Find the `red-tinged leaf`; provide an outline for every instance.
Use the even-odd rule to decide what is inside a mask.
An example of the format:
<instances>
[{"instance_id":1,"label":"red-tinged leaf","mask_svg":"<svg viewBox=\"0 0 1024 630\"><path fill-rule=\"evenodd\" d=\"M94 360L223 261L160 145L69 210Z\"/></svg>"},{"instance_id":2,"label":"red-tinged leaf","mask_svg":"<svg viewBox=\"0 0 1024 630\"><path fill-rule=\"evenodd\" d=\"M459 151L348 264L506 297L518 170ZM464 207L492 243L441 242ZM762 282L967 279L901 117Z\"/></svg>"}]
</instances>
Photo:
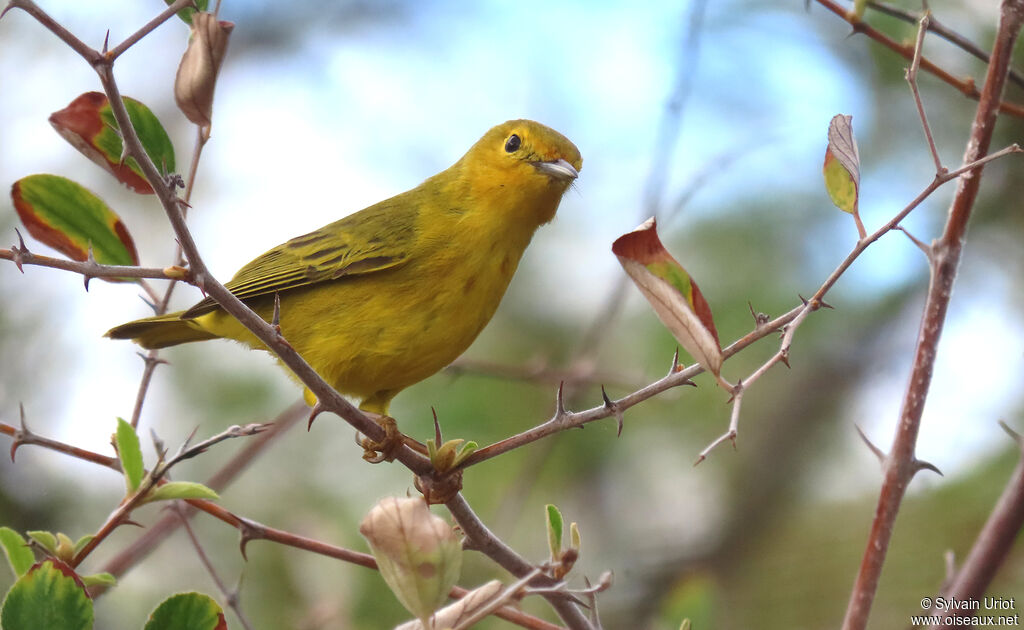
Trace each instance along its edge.
<instances>
[{"instance_id":1,"label":"red-tinged leaf","mask_svg":"<svg viewBox=\"0 0 1024 630\"><path fill-rule=\"evenodd\" d=\"M56 559L48 558L34 566L11 587L0 611L0 626L5 630L37 630L41 629L80 630L90 630L93 626L93 605L81 580L71 567Z\"/></svg>"},{"instance_id":2,"label":"red-tinged leaf","mask_svg":"<svg viewBox=\"0 0 1024 630\"><path fill-rule=\"evenodd\" d=\"M827 192L835 205L845 212L853 214L857 212L859 189L859 153L852 129L852 116L839 114L832 118L828 132L828 143L823 168L823 173Z\"/></svg>"},{"instance_id":3,"label":"red-tinged leaf","mask_svg":"<svg viewBox=\"0 0 1024 630\"><path fill-rule=\"evenodd\" d=\"M165 600L154 610L143 630L228 630L222 608L211 598L204 594L196 592L190 592L174 595Z\"/></svg>"},{"instance_id":4,"label":"red-tinged leaf","mask_svg":"<svg viewBox=\"0 0 1024 630\"><path fill-rule=\"evenodd\" d=\"M655 220L651 218L635 230L620 237L613 244L612 249L625 270L652 306L658 316L687 352L708 371L718 377L723 359L711 311L696 283L664 247L657 234Z\"/></svg>"},{"instance_id":5,"label":"red-tinged leaf","mask_svg":"<svg viewBox=\"0 0 1024 630\"><path fill-rule=\"evenodd\" d=\"M72 180L55 175L39 174L23 178L14 183L11 190L11 197L22 222L33 237L75 260L86 261L91 247L95 260L101 264L120 265L138 265L138 258L133 239L117 215L97 196Z\"/></svg>"},{"instance_id":6,"label":"red-tinged leaf","mask_svg":"<svg viewBox=\"0 0 1024 630\"><path fill-rule=\"evenodd\" d=\"M102 167L135 192L150 195L153 191L133 158L123 159L123 142L106 95L99 92L88 92L79 96L64 109L51 115L49 120L57 132L84 155ZM165 172L173 172L175 168L173 145L159 121L149 108L135 99L123 96L123 101L144 149L157 167Z\"/></svg>"}]
</instances>

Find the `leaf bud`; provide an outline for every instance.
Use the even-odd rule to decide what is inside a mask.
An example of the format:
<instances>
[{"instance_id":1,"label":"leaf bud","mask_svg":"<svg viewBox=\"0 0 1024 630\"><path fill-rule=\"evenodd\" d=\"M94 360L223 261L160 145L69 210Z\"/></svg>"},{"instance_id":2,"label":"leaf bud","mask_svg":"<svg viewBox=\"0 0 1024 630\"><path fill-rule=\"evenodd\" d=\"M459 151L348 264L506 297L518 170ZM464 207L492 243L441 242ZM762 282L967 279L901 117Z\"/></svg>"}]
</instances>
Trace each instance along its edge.
<instances>
[{"instance_id":1,"label":"leaf bud","mask_svg":"<svg viewBox=\"0 0 1024 630\"><path fill-rule=\"evenodd\" d=\"M438 607L446 601L450 589L460 574L462 553L461 543L451 526L443 519L431 513L423 498L405 498L387 497L372 508L360 525L360 533L367 539L382 576L401 603L424 624Z\"/></svg>"}]
</instances>

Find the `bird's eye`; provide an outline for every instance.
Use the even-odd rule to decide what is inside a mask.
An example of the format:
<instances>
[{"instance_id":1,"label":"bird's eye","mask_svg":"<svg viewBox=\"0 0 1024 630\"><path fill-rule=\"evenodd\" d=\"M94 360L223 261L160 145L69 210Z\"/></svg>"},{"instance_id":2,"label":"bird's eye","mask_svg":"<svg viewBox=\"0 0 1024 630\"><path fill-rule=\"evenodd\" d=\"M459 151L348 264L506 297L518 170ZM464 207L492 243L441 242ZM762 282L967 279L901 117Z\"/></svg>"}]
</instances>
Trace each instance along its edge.
<instances>
[{"instance_id":1,"label":"bird's eye","mask_svg":"<svg viewBox=\"0 0 1024 630\"><path fill-rule=\"evenodd\" d=\"M519 149L521 144L521 140L519 136L513 133L508 139L505 145L506 152L511 153L515 152Z\"/></svg>"}]
</instances>

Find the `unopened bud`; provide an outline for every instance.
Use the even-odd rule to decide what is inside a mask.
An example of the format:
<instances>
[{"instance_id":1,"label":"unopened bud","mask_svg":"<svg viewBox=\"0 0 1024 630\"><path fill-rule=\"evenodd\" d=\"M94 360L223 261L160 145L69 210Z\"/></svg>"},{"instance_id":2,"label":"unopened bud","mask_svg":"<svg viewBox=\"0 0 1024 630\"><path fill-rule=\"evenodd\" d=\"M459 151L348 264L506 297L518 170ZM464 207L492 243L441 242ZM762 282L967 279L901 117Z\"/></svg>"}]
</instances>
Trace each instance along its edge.
<instances>
[{"instance_id":1,"label":"unopened bud","mask_svg":"<svg viewBox=\"0 0 1024 630\"><path fill-rule=\"evenodd\" d=\"M217 75L226 52L229 36L234 27L233 23L225 21L218 21L215 15L205 12L196 12L192 18L192 30L189 43L180 63L175 80L175 99L178 106L188 119L197 125L206 126L210 125L212 117L212 105Z\"/></svg>"},{"instance_id":2,"label":"unopened bud","mask_svg":"<svg viewBox=\"0 0 1024 630\"><path fill-rule=\"evenodd\" d=\"M431 513L423 498L403 498L387 497L372 508L360 525L360 533L367 539L382 576L401 603L415 616L426 623L435 610L446 601L450 589L459 577L462 555L461 544L452 527L443 519Z\"/></svg>"}]
</instances>

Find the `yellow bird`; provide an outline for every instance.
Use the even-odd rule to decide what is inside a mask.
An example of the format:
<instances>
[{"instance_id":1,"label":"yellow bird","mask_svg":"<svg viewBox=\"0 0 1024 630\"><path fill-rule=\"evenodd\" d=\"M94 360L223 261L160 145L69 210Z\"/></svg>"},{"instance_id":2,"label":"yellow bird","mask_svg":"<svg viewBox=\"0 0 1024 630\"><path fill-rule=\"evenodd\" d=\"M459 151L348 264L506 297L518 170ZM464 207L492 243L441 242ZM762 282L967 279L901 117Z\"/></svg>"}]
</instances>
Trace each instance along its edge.
<instances>
[{"instance_id":1,"label":"yellow bird","mask_svg":"<svg viewBox=\"0 0 1024 630\"><path fill-rule=\"evenodd\" d=\"M390 402L398 392L441 370L467 349L492 317L536 229L553 218L564 193L577 177L583 161L576 146L559 132L529 120L512 120L491 129L455 164L412 189L273 248L241 268L225 286L267 321L272 318L275 293L280 296L280 324L283 336L325 380L341 393L359 398L361 409L386 416ZM259 340L209 298L184 311L129 322L106 332L108 337L133 340L144 348L161 348L187 342L221 338L233 339L258 349L266 349ZM307 402L316 401L307 389Z\"/></svg>"}]
</instances>

